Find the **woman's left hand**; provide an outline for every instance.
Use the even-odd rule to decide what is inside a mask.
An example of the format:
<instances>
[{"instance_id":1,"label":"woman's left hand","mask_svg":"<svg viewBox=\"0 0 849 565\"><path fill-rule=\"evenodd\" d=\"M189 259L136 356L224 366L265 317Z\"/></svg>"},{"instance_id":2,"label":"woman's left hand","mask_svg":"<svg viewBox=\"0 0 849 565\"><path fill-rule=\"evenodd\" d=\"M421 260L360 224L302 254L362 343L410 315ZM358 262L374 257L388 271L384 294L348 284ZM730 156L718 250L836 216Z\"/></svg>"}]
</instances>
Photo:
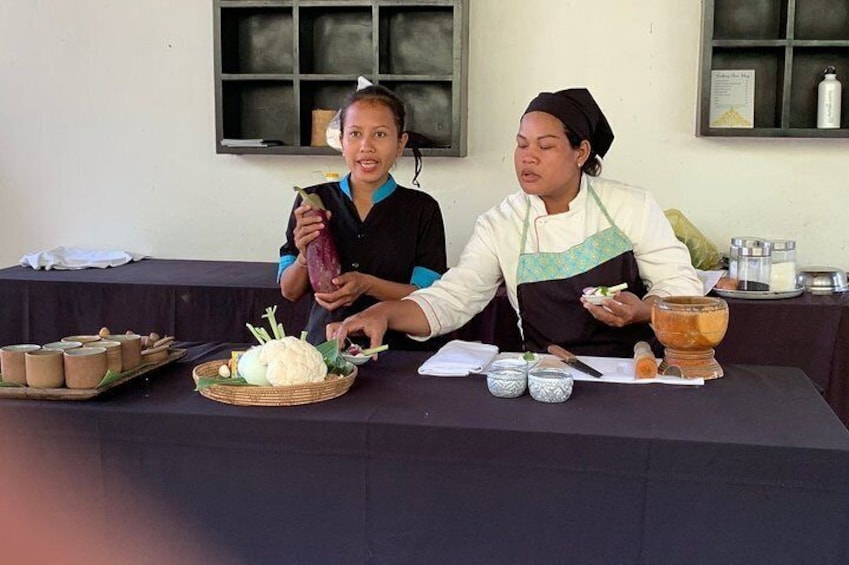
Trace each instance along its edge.
<instances>
[{"instance_id":1,"label":"woman's left hand","mask_svg":"<svg viewBox=\"0 0 849 565\"><path fill-rule=\"evenodd\" d=\"M339 289L330 293L315 293L315 299L318 304L327 310L332 311L340 307L349 306L362 295L368 292L371 281L371 276L357 271L345 272L332 280Z\"/></svg>"},{"instance_id":2,"label":"woman's left hand","mask_svg":"<svg viewBox=\"0 0 849 565\"><path fill-rule=\"evenodd\" d=\"M597 305L590 302L583 296L580 301L593 317L601 322L613 327L623 327L630 324L648 322L651 318L651 303L643 301L631 292L623 291Z\"/></svg>"}]
</instances>

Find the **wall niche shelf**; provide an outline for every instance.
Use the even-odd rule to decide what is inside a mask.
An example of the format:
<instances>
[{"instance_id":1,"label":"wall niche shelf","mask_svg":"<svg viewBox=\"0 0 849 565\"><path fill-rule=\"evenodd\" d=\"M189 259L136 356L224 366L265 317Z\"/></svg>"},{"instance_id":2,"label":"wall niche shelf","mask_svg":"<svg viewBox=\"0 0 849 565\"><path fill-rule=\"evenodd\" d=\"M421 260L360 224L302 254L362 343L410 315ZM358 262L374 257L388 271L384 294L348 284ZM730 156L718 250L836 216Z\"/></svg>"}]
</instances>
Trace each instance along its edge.
<instances>
[{"instance_id":1,"label":"wall niche shelf","mask_svg":"<svg viewBox=\"0 0 849 565\"><path fill-rule=\"evenodd\" d=\"M407 129L427 137L432 143L421 150L424 155L445 156L466 156L466 140L468 50L468 0L214 0L216 153L329 155L337 153L327 146L311 146L313 109L338 109L357 86L357 77L361 75L394 91L406 103ZM256 147L243 145L244 140L271 140L280 144ZM223 140L235 140L225 147Z\"/></svg>"},{"instance_id":2,"label":"wall niche shelf","mask_svg":"<svg viewBox=\"0 0 849 565\"><path fill-rule=\"evenodd\" d=\"M702 49L700 67L700 86L697 134L703 136L849 138L849 14L849 0L704 0ZM754 70L754 128L710 127L711 85L711 70ZM836 66L839 80L843 83L841 128L837 129L820 129L816 127L817 105L817 87L827 66Z\"/></svg>"}]
</instances>

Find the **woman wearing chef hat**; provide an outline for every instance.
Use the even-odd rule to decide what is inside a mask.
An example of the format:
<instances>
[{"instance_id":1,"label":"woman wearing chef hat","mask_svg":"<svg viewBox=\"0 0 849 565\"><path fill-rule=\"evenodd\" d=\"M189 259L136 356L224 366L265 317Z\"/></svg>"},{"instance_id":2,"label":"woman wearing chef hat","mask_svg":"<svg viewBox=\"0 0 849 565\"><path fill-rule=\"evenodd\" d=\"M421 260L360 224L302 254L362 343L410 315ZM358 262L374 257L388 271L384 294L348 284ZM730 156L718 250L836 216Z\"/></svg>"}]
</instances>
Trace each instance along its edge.
<instances>
[{"instance_id":1,"label":"woman wearing chef hat","mask_svg":"<svg viewBox=\"0 0 849 565\"><path fill-rule=\"evenodd\" d=\"M543 92L531 101L521 118L514 155L515 170L521 189L478 218L474 232L457 265L429 288L416 291L401 301L383 302L328 328L328 337L343 338L352 333L366 333L377 346L388 327L422 339L456 330L487 305L502 282L518 315L525 349L544 352L549 344L557 344L582 355L630 356L635 341L653 339L649 323L652 302L661 296L702 294L702 289L685 246L677 240L661 208L647 191L597 177L614 135L602 111L587 89L577 88L551 93ZM582 294L585 287L612 286L627 283L627 289L600 303L592 303Z\"/></svg>"}]
</instances>

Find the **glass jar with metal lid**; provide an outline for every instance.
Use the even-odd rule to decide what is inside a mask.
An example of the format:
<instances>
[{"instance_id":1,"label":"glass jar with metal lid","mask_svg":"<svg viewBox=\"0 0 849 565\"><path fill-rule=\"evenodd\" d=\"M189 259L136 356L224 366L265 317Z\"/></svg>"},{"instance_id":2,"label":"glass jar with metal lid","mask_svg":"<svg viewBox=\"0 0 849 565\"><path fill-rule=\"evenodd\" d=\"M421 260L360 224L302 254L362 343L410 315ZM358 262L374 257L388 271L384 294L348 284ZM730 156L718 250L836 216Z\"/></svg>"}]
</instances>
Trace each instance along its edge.
<instances>
[{"instance_id":1,"label":"glass jar with metal lid","mask_svg":"<svg viewBox=\"0 0 849 565\"><path fill-rule=\"evenodd\" d=\"M796 242L793 240L781 239L769 240L771 249L770 284L770 290L780 292L796 290L796 278L797 274L796 259Z\"/></svg>"},{"instance_id":2,"label":"glass jar with metal lid","mask_svg":"<svg viewBox=\"0 0 849 565\"><path fill-rule=\"evenodd\" d=\"M763 245L758 247L741 247L738 251L736 275L738 281L737 290L752 291L770 291L771 247L767 240Z\"/></svg>"},{"instance_id":3,"label":"glass jar with metal lid","mask_svg":"<svg viewBox=\"0 0 849 565\"><path fill-rule=\"evenodd\" d=\"M729 271L728 276L732 279L738 279L737 267L739 254L739 250L742 248L757 247L763 247L766 240L764 238L753 236L735 236L731 238L729 258Z\"/></svg>"}]
</instances>

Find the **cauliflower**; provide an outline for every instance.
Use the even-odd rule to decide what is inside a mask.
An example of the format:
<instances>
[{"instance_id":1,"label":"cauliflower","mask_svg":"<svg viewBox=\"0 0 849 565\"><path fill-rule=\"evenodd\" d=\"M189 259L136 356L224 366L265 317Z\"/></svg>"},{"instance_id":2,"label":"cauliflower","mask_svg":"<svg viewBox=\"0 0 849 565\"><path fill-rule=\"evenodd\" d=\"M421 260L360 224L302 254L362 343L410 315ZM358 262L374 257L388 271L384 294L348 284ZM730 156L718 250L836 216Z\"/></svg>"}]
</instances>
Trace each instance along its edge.
<instances>
[{"instance_id":1,"label":"cauliflower","mask_svg":"<svg viewBox=\"0 0 849 565\"><path fill-rule=\"evenodd\" d=\"M269 341L262 345L259 357L260 362L267 365L266 379L274 386L280 386L324 381L327 373L327 367L321 354L315 347L305 341L290 336Z\"/></svg>"}]
</instances>

